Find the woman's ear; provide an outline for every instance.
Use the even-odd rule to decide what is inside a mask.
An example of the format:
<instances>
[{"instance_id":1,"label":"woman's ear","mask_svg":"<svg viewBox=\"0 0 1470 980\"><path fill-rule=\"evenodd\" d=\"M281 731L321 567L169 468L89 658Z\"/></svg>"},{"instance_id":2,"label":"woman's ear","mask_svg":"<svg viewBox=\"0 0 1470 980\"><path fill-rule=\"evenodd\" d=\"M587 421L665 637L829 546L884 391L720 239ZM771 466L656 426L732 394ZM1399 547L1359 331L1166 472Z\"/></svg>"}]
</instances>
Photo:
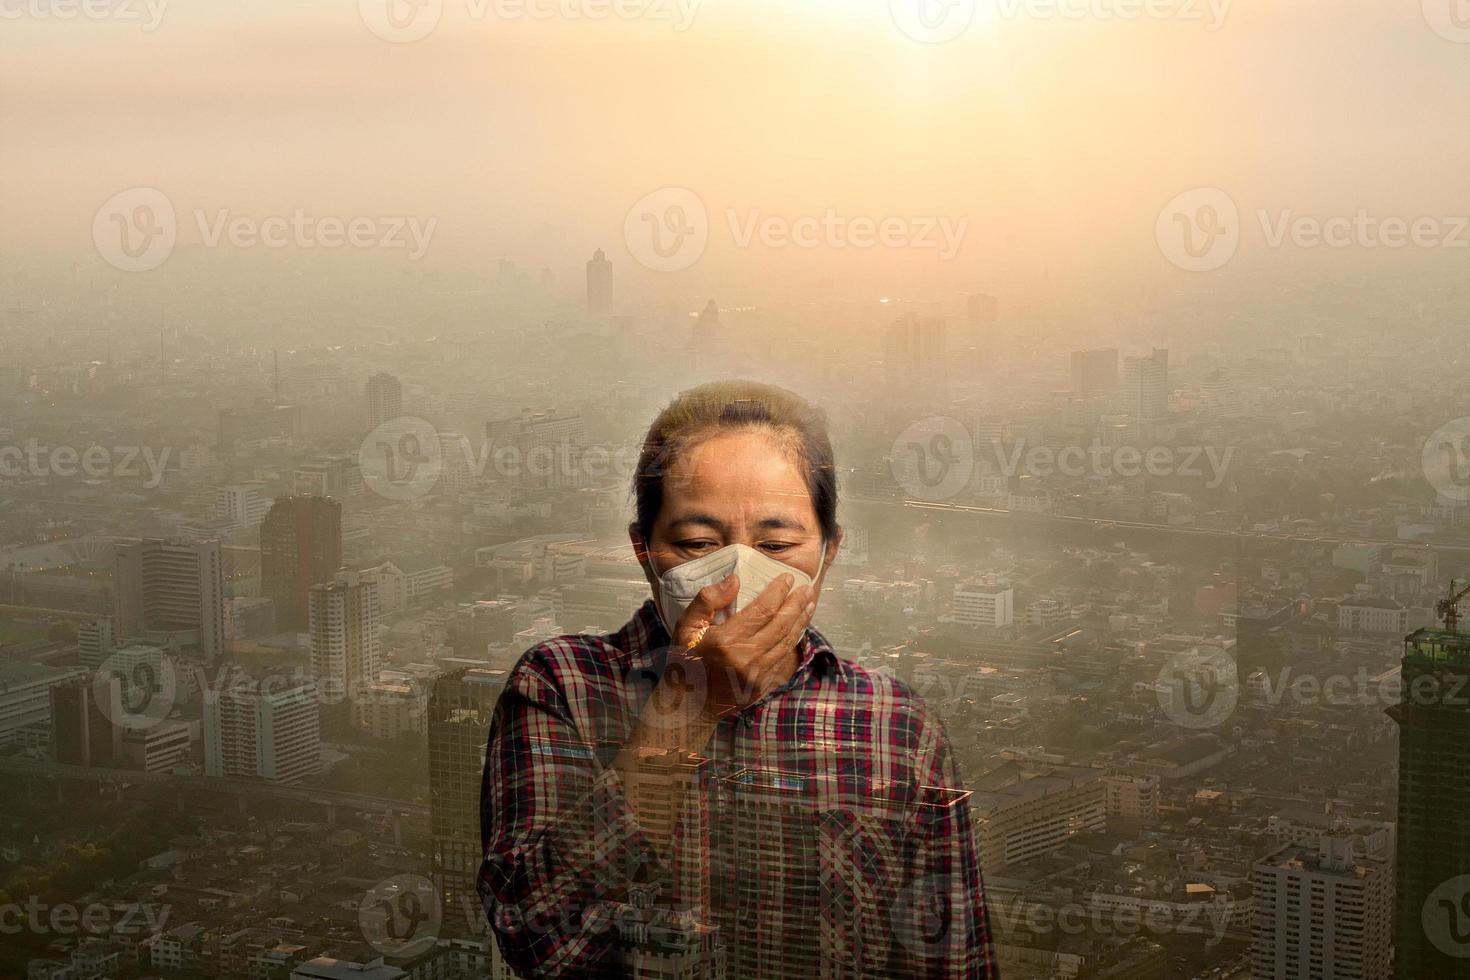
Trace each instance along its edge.
<instances>
[{"instance_id":1,"label":"woman's ear","mask_svg":"<svg viewBox=\"0 0 1470 980\"><path fill-rule=\"evenodd\" d=\"M835 562L844 536L844 531L839 525L834 536L825 543L824 550L824 560L818 586L824 581L827 573Z\"/></svg>"},{"instance_id":2,"label":"woman's ear","mask_svg":"<svg viewBox=\"0 0 1470 980\"><path fill-rule=\"evenodd\" d=\"M635 523L630 523L628 527L629 539L637 559L651 588L656 586L656 577L648 550L646 541Z\"/></svg>"}]
</instances>

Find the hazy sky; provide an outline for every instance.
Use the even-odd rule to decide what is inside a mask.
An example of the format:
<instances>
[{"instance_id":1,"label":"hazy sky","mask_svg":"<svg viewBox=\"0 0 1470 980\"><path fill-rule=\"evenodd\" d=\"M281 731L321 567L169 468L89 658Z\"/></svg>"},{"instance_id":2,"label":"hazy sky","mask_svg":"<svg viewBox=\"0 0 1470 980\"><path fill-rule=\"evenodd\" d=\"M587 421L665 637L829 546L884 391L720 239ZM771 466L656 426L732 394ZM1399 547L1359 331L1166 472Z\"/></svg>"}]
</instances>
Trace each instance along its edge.
<instances>
[{"instance_id":1,"label":"hazy sky","mask_svg":"<svg viewBox=\"0 0 1470 980\"><path fill-rule=\"evenodd\" d=\"M977 281L1110 262L1158 271L1155 221L1164 202L1193 187L1223 187L1248 216L1258 208L1320 214L1470 214L1470 46L1437 35L1419 2L1237 0L1210 31L1222 0L1152 0L1181 16L1126 21L1054 16L1040 0L982 0L970 29L948 43L920 44L900 30L888 0L703 0L683 31L676 0L621 0L651 9L643 19L527 18L489 0L443 0L438 26L420 41L390 44L368 29L376 0L320 2L173 0L152 32L144 0L103 19L57 19L56 0L0 0L0 205L0 247L10 254L94 257L92 217L110 196L134 185L161 188L180 212L180 243L199 240L194 214L416 215L438 220L428 262L465 265L505 256L570 274L599 245L619 264L621 280L903 271ZM820 216L829 209L844 217L940 217L965 226L957 255L944 260L935 249L739 247L729 218ZM665 186L693 189L709 211L709 247L695 269L662 275L638 269L622 237L632 203ZM1062 0L1065 10L1105 10L1140 0ZM545 10L573 0L524 0ZM1261 234L1247 217L1244 248Z\"/></svg>"}]
</instances>

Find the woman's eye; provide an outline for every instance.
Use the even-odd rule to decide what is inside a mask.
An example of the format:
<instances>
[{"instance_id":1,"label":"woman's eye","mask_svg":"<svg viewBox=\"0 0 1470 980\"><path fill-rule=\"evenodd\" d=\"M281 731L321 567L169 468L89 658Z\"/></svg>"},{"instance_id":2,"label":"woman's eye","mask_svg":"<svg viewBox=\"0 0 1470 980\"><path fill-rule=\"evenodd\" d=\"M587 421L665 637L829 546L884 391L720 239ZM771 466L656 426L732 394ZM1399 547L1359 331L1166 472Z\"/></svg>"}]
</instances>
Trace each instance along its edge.
<instances>
[{"instance_id":1,"label":"woman's eye","mask_svg":"<svg viewBox=\"0 0 1470 980\"><path fill-rule=\"evenodd\" d=\"M687 551L696 551L705 549L716 546L714 542L706 540L696 540L692 541L679 542L677 546L682 550Z\"/></svg>"},{"instance_id":2,"label":"woman's eye","mask_svg":"<svg viewBox=\"0 0 1470 980\"><path fill-rule=\"evenodd\" d=\"M781 553L796 547L794 543L778 542L763 542L759 547L769 553Z\"/></svg>"}]
</instances>

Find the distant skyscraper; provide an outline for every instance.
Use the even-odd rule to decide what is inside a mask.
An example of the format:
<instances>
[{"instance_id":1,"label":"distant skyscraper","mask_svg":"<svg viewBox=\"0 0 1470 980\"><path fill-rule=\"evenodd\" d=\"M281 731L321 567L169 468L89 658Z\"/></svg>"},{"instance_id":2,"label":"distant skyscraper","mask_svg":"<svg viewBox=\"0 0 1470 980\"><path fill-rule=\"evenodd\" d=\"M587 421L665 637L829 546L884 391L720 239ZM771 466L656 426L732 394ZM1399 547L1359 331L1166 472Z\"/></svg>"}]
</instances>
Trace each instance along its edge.
<instances>
[{"instance_id":1,"label":"distant skyscraper","mask_svg":"<svg viewBox=\"0 0 1470 980\"><path fill-rule=\"evenodd\" d=\"M1393 900L1393 873L1387 861L1356 852L1354 838L1324 836L1285 846L1255 864L1252 874L1253 902L1253 979L1262 980L1306 980L1310 978L1353 978L1357 980L1387 980L1391 975L1391 911ZM1415 977L1450 976L1454 973L1414 973Z\"/></svg>"},{"instance_id":2,"label":"distant skyscraper","mask_svg":"<svg viewBox=\"0 0 1470 980\"><path fill-rule=\"evenodd\" d=\"M293 496L278 499L270 509L260 527L261 594L274 603L276 627L283 631L300 631L307 627L310 591L313 586L332 581L342 564L341 504L332 499L312 496Z\"/></svg>"},{"instance_id":3,"label":"distant skyscraper","mask_svg":"<svg viewBox=\"0 0 1470 980\"><path fill-rule=\"evenodd\" d=\"M587 299L589 313L595 316L601 316L611 313L613 308L613 265L606 257L603 249L598 249L586 265Z\"/></svg>"},{"instance_id":4,"label":"distant skyscraper","mask_svg":"<svg viewBox=\"0 0 1470 980\"><path fill-rule=\"evenodd\" d=\"M1089 396L1101 394L1114 390L1118 384L1119 353L1117 349L1074 351L1071 355L1071 376L1073 393L1080 396Z\"/></svg>"},{"instance_id":5,"label":"distant skyscraper","mask_svg":"<svg viewBox=\"0 0 1470 980\"><path fill-rule=\"evenodd\" d=\"M519 416L487 423L486 434L493 451L505 454L495 457L500 468L512 481L525 488L558 489L576 488L588 483L588 474L581 464L581 453L585 439L585 427L581 414L560 414L556 411L538 412L523 409Z\"/></svg>"},{"instance_id":6,"label":"distant skyscraper","mask_svg":"<svg viewBox=\"0 0 1470 980\"><path fill-rule=\"evenodd\" d=\"M78 646L80 663L86 668L95 669L101 666L116 649L116 635L113 619L104 618L82 624L78 629Z\"/></svg>"},{"instance_id":7,"label":"distant skyscraper","mask_svg":"<svg viewBox=\"0 0 1470 980\"><path fill-rule=\"evenodd\" d=\"M1465 682L1470 670L1470 635L1423 627L1407 636L1401 665L1400 702L1387 712L1399 725L1397 855L1397 901L1394 926L1395 976L1402 980L1463 975L1470 953L1470 776L1470 688Z\"/></svg>"},{"instance_id":8,"label":"distant skyscraper","mask_svg":"<svg viewBox=\"0 0 1470 980\"><path fill-rule=\"evenodd\" d=\"M885 345L885 367L890 378L901 383L925 385L942 385L947 379L948 350L946 324L941 318L922 318L911 312L896 320L888 329Z\"/></svg>"},{"instance_id":9,"label":"distant skyscraper","mask_svg":"<svg viewBox=\"0 0 1470 980\"><path fill-rule=\"evenodd\" d=\"M504 670L472 669L441 676L435 680L428 705L428 737L432 876L443 905L443 922L468 921L464 916L479 915L480 901L476 892L476 881L483 856L480 833L480 784L484 766L487 734L494 709L508 676Z\"/></svg>"},{"instance_id":10,"label":"distant skyscraper","mask_svg":"<svg viewBox=\"0 0 1470 980\"><path fill-rule=\"evenodd\" d=\"M314 674L324 703L340 718L350 718L350 701L366 689L375 678L380 666L378 585L351 573L338 575L333 582L315 585L310 589L308 629Z\"/></svg>"},{"instance_id":11,"label":"distant skyscraper","mask_svg":"<svg viewBox=\"0 0 1470 980\"><path fill-rule=\"evenodd\" d=\"M122 718L122 679L115 675L99 676L91 672L68 679L50 689L51 729L51 745L53 757L58 763L83 766L100 766L112 763L120 755L122 730L113 721Z\"/></svg>"},{"instance_id":12,"label":"distant skyscraper","mask_svg":"<svg viewBox=\"0 0 1470 980\"><path fill-rule=\"evenodd\" d=\"M402 416L402 385L399 379L391 374L379 373L368 380L365 387L368 405L368 427L369 431L390 420Z\"/></svg>"},{"instance_id":13,"label":"distant skyscraper","mask_svg":"<svg viewBox=\"0 0 1470 980\"><path fill-rule=\"evenodd\" d=\"M317 687L309 680L288 686L262 685L256 680L243 680L204 694L205 772L210 777L262 780L279 783L292 783L321 771L320 707Z\"/></svg>"},{"instance_id":14,"label":"distant skyscraper","mask_svg":"<svg viewBox=\"0 0 1470 980\"><path fill-rule=\"evenodd\" d=\"M116 544L115 549L114 582L116 631L123 638L135 638L160 633L195 633L200 651L211 660L224 653L225 629L225 604L221 552L218 540L184 542L149 539Z\"/></svg>"},{"instance_id":15,"label":"distant skyscraper","mask_svg":"<svg viewBox=\"0 0 1470 980\"><path fill-rule=\"evenodd\" d=\"M1122 391L1124 402L1122 406L1124 414L1140 420L1158 419L1166 417L1169 413L1168 350L1155 348L1149 357L1128 357L1124 363Z\"/></svg>"}]
</instances>

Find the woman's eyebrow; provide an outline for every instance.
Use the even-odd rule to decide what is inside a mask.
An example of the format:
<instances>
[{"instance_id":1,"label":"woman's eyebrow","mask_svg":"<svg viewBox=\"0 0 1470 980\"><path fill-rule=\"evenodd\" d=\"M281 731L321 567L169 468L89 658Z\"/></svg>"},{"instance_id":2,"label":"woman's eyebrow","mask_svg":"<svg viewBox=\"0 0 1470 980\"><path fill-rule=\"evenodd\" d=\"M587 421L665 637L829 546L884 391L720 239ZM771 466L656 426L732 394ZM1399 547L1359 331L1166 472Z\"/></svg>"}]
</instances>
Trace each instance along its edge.
<instances>
[{"instance_id":1,"label":"woman's eyebrow","mask_svg":"<svg viewBox=\"0 0 1470 980\"><path fill-rule=\"evenodd\" d=\"M756 526L758 530L781 529L800 531L807 531L805 524L790 517L774 516L765 518L758 522Z\"/></svg>"}]
</instances>

